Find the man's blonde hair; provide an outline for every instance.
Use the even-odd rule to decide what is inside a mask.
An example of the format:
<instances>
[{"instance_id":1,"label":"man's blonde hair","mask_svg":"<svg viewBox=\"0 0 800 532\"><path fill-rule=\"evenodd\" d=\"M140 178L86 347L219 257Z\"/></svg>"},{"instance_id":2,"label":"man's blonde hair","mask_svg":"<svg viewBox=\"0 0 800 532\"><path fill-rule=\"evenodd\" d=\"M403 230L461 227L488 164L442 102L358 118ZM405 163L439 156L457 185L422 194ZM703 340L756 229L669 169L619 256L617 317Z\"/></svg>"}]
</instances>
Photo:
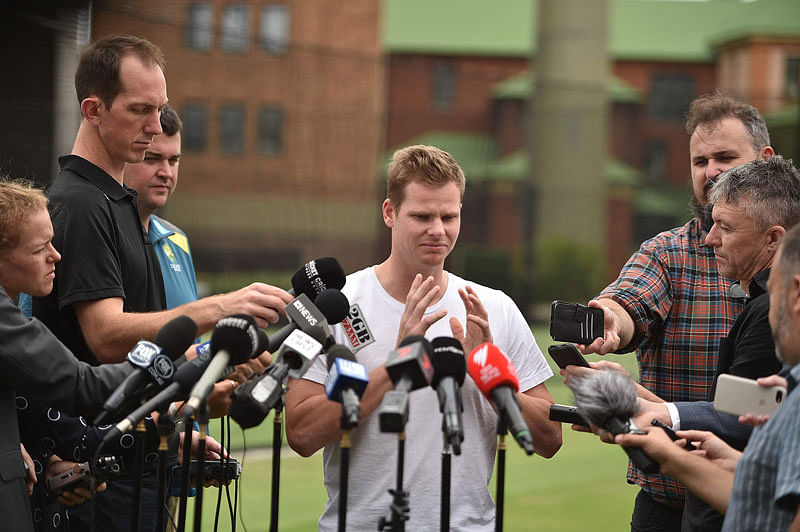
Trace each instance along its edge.
<instances>
[{"instance_id":1,"label":"man's blonde hair","mask_svg":"<svg viewBox=\"0 0 800 532\"><path fill-rule=\"evenodd\" d=\"M395 208L399 208L405 198L405 190L407 185L412 182L418 182L425 185L438 187L453 181L459 188L462 200L465 188L465 174L453 157L448 153L436 147L424 145L414 145L396 151L393 156L387 172L387 197Z\"/></svg>"}]
</instances>

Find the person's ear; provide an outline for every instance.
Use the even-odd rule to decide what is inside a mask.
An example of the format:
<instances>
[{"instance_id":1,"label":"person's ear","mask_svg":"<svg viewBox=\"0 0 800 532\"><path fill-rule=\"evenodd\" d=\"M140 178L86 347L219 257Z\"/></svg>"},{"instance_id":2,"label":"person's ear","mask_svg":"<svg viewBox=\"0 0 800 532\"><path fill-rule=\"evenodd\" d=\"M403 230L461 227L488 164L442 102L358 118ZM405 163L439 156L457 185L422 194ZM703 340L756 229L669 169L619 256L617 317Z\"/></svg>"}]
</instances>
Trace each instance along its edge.
<instances>
[{"instance_id":1,"label":"person's ear","mask_svg":"<svg viewBox=\"0 0 800 532\"><path fill-rule=\"evenodd\" d=\"M784 227L779 225L775 225L768 228L765 234L767 241L767 249L773 253L777 252L778 247L780 242L786 231Z\"/></svg>"},{"instance_id":2,"label":"person's ear","mask_svg":"<svg viewBox=\"0 0 800 532\"><path fill-rule=\"evenodd\" d=\"M104 105L99 97L91 96L84 99L81 103L80 108L82 117L88 121L96 125L100 119L101 111L104 110Z\"/></svg>"},{"instance_id":3,"label":"person's ear","mask_svg":"<svg viewBox=\"0 0 800 532\"><path fill-rule=\"evenodd\" d=\"M397 210L392 203L390 199L386 198L382 205L382 214L384 223L387 227L392 228L394 224L394 219L396 215Z\"/></svg>"}]
</instances>

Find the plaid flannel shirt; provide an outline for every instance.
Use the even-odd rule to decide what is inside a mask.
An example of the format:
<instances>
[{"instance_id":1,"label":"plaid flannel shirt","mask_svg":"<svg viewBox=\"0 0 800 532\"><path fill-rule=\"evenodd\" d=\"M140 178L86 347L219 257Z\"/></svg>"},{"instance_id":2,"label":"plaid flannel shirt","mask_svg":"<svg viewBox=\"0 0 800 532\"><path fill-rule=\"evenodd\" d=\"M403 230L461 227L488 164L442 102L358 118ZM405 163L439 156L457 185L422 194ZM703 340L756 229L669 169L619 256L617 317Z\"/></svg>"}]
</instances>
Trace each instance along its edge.
<instances>
[{"instance_id":1,"label":"plaid flannel shirt","mask_svg":"<svg viewBox=\"0 0 800 532\"><path fill-rule=\"evenodd\" d=\"M713 248L704 243L705 233L698 219L692 219L685 225L659 234L643 243L622 269L619 277L601 293L601 297L609 297L621 305L632 316L635 326L634 339L622 352L636 348L641 384L666 401L690 401L707 400L716 370L720 339L727 334L743 304L732 301L728 294L729 281L718 273ZM639 485L654 498L675 506L683 505L683 488L674 478L661 475L646 475L629 464L627 480Z\"/></svg>"}]
</instances>

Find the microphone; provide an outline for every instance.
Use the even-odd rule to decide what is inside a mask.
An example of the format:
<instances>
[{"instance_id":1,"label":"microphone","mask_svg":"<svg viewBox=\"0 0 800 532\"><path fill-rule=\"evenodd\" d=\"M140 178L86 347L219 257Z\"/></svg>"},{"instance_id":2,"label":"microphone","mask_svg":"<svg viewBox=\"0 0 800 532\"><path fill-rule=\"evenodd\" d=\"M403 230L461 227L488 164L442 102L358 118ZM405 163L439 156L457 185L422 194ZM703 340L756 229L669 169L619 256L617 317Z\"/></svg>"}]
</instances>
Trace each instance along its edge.
<instances>
[{"instance_id":1,"label":"microphone","mask_svg":"<svg viewBox=\"0 0 800 532\"><path fill-rule=\"evenodd\" d=\"M179 400L187 396L191 388L205 372L212 358L211 350L198 350L198 356L180 366L175 373L173 380L170 384L146 402L140 406L115 426L103 437L102 448L113 439L133 429L135 425L150 413L161 408L172 401Z\"/></svg>"},{"instance_id":2,"label":"microphone","mask_svg":"<svg viewBox=\"0 0 800 532\"><path fill-rule=\"evenodd\" d=\"M313 337L322 344L331 334L327 320L323 314L311 301L306 294L301 294L286 306L285 311L289 319L290 323L280 329L269 338L269 351L273 352L279 349L293 331L299 330Z\"/></svg>"},{"instance_id":3,"label":"microphone","mask_svg":"<svg viewBox=\"0 0 800 532\"><path fill-rule=\"evenodd\" d=\"M572 379L568 384L573 393L578 412L591 424L604 429L614 435L633 432L641 432L632 419L639 409L637 393L633 381L626 375L616 370L596 370L578 378ZM660 470L658 463L651 459L640 447L622 447L637 467L646 473L656 473Z\"/></svg>"},{"instance_id":4,"label":"microphone","mask_svg":"<svg viewBox=\"0 0 800 532\"><path fill-rule=\"evenodd\" d=\"M107 399L101 412L94 421L94 425L101 425L120 414L126 404L132 399L138 399L144 391L144 384L148 380L154 384L156 389L163 388L171 381L175 370L174 361L182 355L196 337L197 331L196 323L187 316L181 315L168 322L157 333L152 342L141 339L128 354L126 359L136 368Z\"/></svg>"},{"instance_id":5,"label":"microphone","mask_svg":"<svg viewBox=\"0 0 800 532\"><path fill-rule=\"evenodd\" d=\"M528 426L523 417L516 393L519 388L518 376L512 363L500 349L493 344L487 342L477 347L469 356L467 363L467 369L471 377L482 394L492 403L511 434L528 455L533 454L534 449L533 439Z\"/></svg>"},{"instance_id":6,"label":"microphone","mask_svg":"<svg viewBox=\"0 0 800 532\"><path fill-rule=\"evenodd\" d=\"M346 279L343 269L338 260L332 257L325 257L309 261L294 274L291 280L292 287L288 292L293 296L304 294L313 299L318 295L327 289L333 288L339 290L344 287Z\"/></svg>"},{"instance_id":7,"label":"microphone","mask_svg":"<svg viewBox=\"0 0 800 532\"><path fill-rule=\"evenodd\" d=\"M440 337L432 339L433 354L431 358L434 370L431 386L436 389L439 401L439 407L442 414L442 430L455 455L460 455L460 445L464 438L462 415L463 408L461 400L461 390L466 374L466 358L461 343L456 339L449 337Z\"/></svg>"},{"instance_id":8,"label":"microphone","mask_svg":"<svg viewBox=\"0 0 800 532\"><path fill-rule=\"evenodd\" d=\"M399 433L403 431L409 415L408 392L430 385L433 375L433 368L430 359L432 352L432 345L423 336L409 336L401 342L400 346L389 355L385 367L395 388L385 394L379 408L379 424L381 432Z\"/></svg>"},{"instance_id":9,"label":"microphone","mask_svg":"<svg viewBox=\"0 0 800 532\"><path fill-rule=\"evenodd\" d=\"M325 391L328 399L342 404L341 428L348 431L358 425L360 413L360 398L362 397L369 380L366 368L357 362L354 354L346 347L340 344L333 344L328 350L327 354L328 370L324 383Z\"/></svg>"},{"instance_id":10,"label":"microphone","mask_svg":"<svg viewBox=\"0 0 800 532\"><path fill-rule=\"evenodd\" d=\"M339 290L335 288L331 288L325 290L318 294L314 300L314 304L325 317L329 324L336 324L341 322L347 317L349 310L349 302L346 296Z\"/></svg>"},{"instance_id":11,"label":"microphone","mask_svg":"<svg viewBox=\"0 0 800 532\"><path fill-rule=\"evenodd\" d=\"M229 362L240 364L248 360L259 347L259 339L258 330L252 317L244 314L237 314L219 320L212 333L210 346L210 350L213 356L206 369L191 391L190 396L184 409L184 417L190 417L208 396L214 384L223 373Z\"/></svg>"},{"instance_id":12,"label":"microphone","mask_svg":"<svg viewBox=\"0 0 800 532\"><path fill-rule=\"evenodd\" d=\"M322 344L313 337L300 330L294 330L274 355L273 362L268 371L238 387L233 393L233 401L229 410L229 415L244 429L258 425L262 422L270 410L274 408L280 399L283 389L283 382L287 375L297 379L301 378L314 358L322 350Z\"/></svg>"}]
</instances>

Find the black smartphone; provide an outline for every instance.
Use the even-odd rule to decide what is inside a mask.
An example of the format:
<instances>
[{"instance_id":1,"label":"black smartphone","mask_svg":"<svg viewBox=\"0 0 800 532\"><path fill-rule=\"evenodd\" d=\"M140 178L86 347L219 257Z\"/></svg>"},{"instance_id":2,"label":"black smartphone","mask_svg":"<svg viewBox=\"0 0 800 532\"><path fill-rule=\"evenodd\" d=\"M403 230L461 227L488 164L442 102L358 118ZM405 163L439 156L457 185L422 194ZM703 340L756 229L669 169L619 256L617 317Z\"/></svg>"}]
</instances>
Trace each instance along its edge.
<instances>
[{"instance_id":1,"label":"black smartphone","mask_svg":"<svg viewBox=\"0 0 800 532\"><path fill-rule=\"evenodd\" d=\"M658 419L651 419L651 425L654 426L659 427L666 432L669 437L674 441L676 441L679 439L674 430L670 427ZM689 451L695 450L696 448L691 442L687 441L685 448Z\"/></svg>"},{"instance_id":2,"label":"black smartphone","mask_svg":"<svg viewBox=\"0 0 800 532\"><path fill-rule=\"evenodd\" d=\"M63 491L71 491L80 487L90 488L92 476L97 484L108 481L119 476L121 470L115 456L103 456L98 458L97 462L92 469L88 461L78 465L78 471L71 469L62 473L46 478L46 489L51 495L56 496L60 495Z\"/></svg>"},{"instance_id":3,"label":"black smartphone","mask_svg":"<svg viewBox=\"0 0 800 532\"><path fill-rule=\"evenodd\" d=\"M602 309L589 307L584 305L559 301L553 301L551 306L550 327L550 335L555 341L589 344L597 338L603 337L604 314Z\"/></svg>"},{"instance_id":4,"label":"black smartphone","mask_svg":"<svg viewBox=\"0 0 800 532\"><path fill-rule=\"evenodd\" d=\"M589 424L579 413L577 407L568 405L552 404L549 411L549 420L557 421L563 423L569 423L578 425L589 426Z\"/></svg>"},{"instance_id":5,"label":"black smartphone","mask_svg":"<svg viewBox=\"0 0 800 532\"><path fill-rule=\"evenodd\" d=\"M203 476L204 480L215 480L221 483L226 483L239 478L242 470L241 464L234 458L224 459L204 460ZM198 463L195 459L190 461L190 475L192 484L197 475Z\"/></svg>"},{"instance_id":6,"label":"black smartphone","mask_svg":"<svg viewBox=\"0 0 800 532\"><path fill-rule=\"evenodd\" d=\"M551 357L561 369L565 369L569 365L574 365L584 367L590 367L587 361L576 347L572 344L559 344L548 346L548 352Z\"/></svg>"}]
</instances>

